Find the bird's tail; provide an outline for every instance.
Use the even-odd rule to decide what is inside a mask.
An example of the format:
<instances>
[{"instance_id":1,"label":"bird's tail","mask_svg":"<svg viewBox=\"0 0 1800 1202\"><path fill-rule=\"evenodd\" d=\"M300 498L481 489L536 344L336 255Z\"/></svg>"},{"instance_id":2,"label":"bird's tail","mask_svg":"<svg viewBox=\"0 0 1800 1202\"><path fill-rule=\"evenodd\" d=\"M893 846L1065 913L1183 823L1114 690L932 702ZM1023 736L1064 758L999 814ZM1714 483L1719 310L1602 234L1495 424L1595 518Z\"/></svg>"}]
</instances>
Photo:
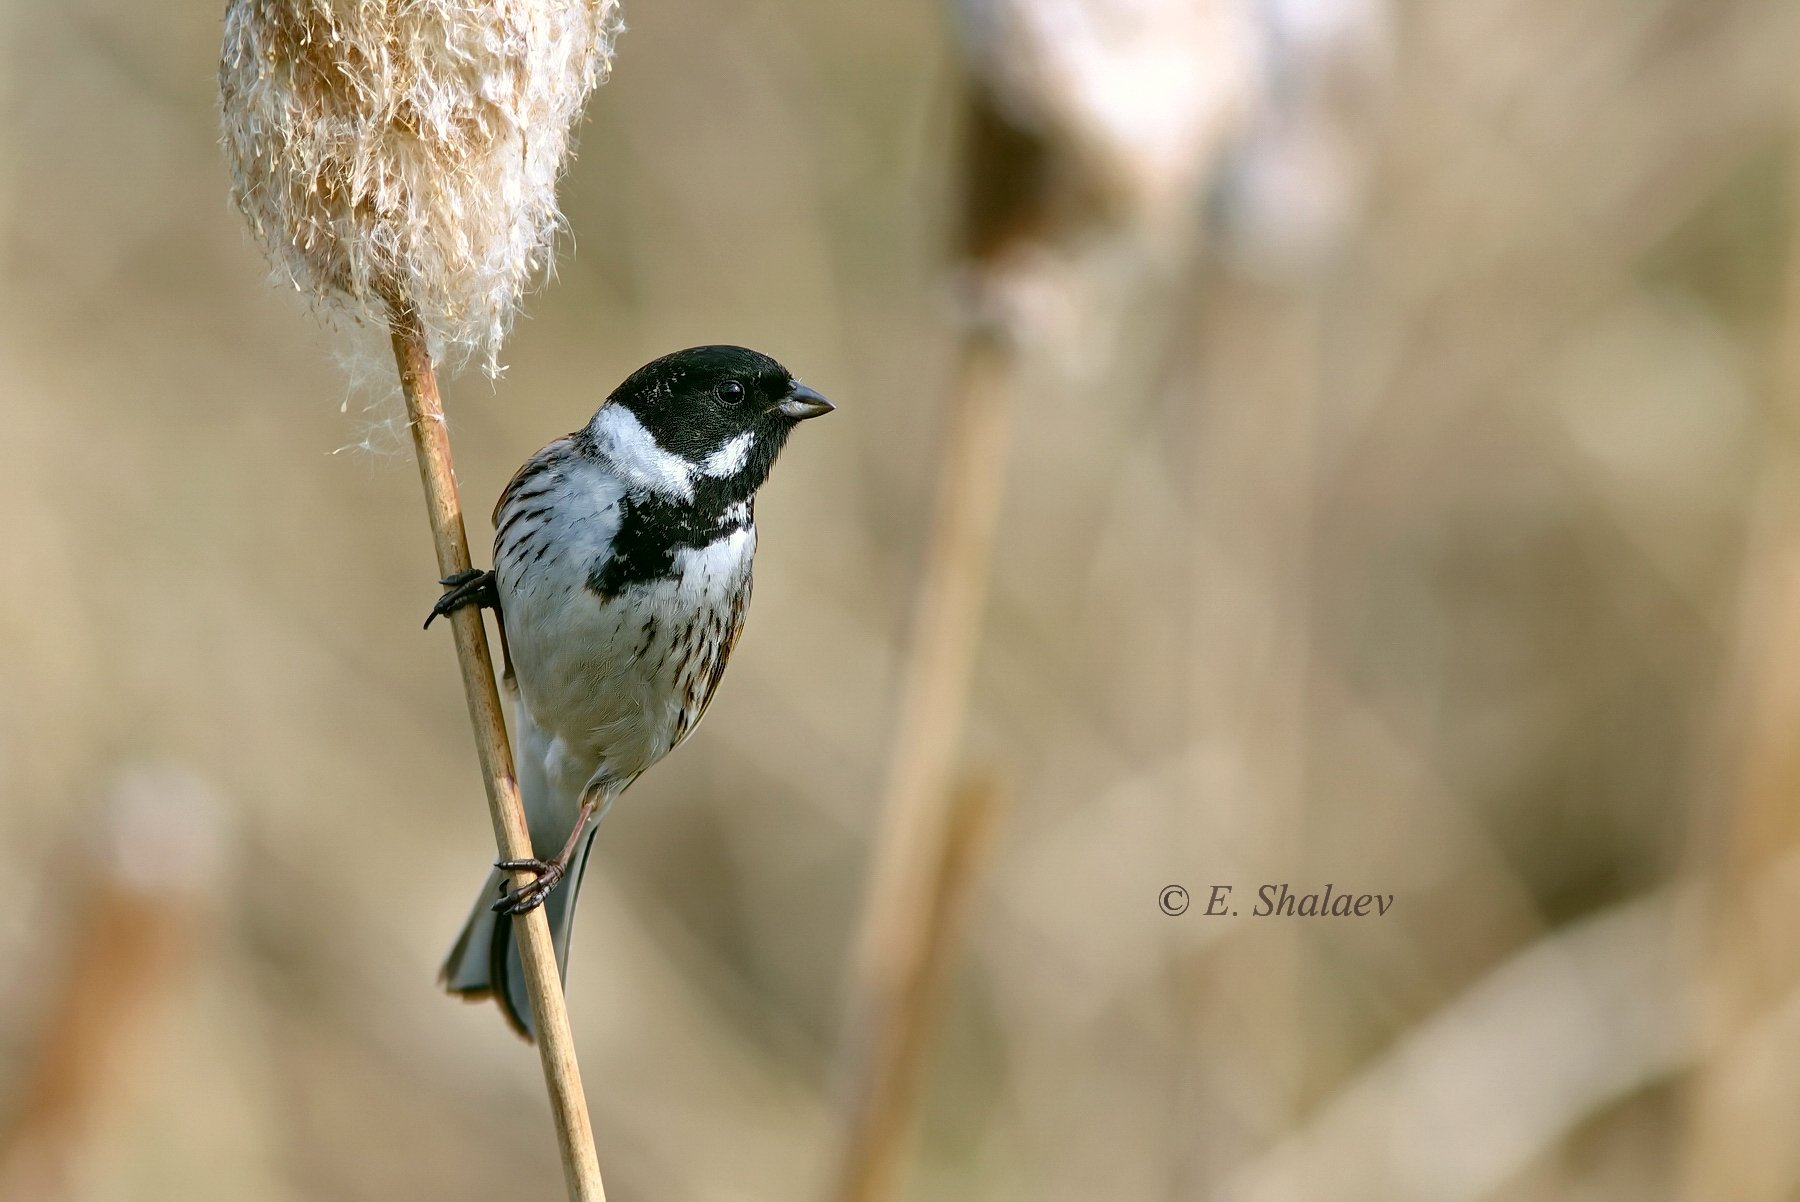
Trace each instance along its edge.
<instances>
[{"instance_id":1,"label":"bird's tail","mask_svg":"<svg viewBox=\"0 0 1800 1202\"><path fill-rule=\"evenodd\" d=\"M472 1002L493 997L511 1027L528 1041L534 1040L533 1021L518 944L514 936L514 917L491 910L492 904L507 887L506 874L494 869L439 975L447 990ZM587 859L596 830L591 829L581 842L565 877L544 902L560 974L565 983L573 917Z\"/></svg>"}]
</instances>

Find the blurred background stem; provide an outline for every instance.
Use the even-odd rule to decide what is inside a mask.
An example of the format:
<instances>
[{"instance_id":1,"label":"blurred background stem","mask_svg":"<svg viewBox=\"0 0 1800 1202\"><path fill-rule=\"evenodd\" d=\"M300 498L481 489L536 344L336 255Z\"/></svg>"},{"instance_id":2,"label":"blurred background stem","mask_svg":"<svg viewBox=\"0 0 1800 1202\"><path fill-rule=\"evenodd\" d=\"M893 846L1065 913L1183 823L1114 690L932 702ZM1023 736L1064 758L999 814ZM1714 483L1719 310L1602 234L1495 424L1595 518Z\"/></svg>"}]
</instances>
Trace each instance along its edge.
<instances>
[{"instance_id":1,"label":"blurred background stem","mask_svg":"<svg viewBox=\"0 0 1800 1202\"><path fill-rule=\"evenodd\" d=\"M1716 739L1718 766L1702 787L1716 792L1724 807L1696 811L1706 858L1698 867L1708 890L1709 959L1703 1013L1704 1057L1693 1082L1687 1196L1695 1202L1724 1198L1753 1202L1791 1199L1800 1185L1800 1148L1793 1131L1800 1108L1800 910L1800 483L1800 458L1794 451L1800 400L1800 140L1789 140L1785 184L1788 226L1783 300L1773 328L1771 433L1762 450L1752 497L1737 636L1728 665Z\"/></svg>"},{"instance_id":2,"label":"blurred background stem","mask_svg":"<svg viewBox=\"0 0 1800 1202\"><path fill-rule=\"evenodd\" d=\"M942 448L936 515L929 533L902 684L901 701L861 938L852 1015L849 1121L840 1173L840 1199L867 1202L891 1195L898 1155L925 1050L928 1012L948 964L952 924L945 919L946 889L960 890L974 871L972 831L985 828L979 791L954 791L953 774L965 721L1004 483L1015 357L1009 342L985 328L973 328L964 336Z\"/></svg>"},{"instance_id":3,"label":"blurred background stem","mask_svg":"<svg viewBox=\"0 0 1800 1202\"><path fill-rule=\"evenodd\" d=\"M181 771L140 765L121 773L105 806L82 812L73 824L80 837L61 857L64 873L81 887L54 891L58 903L67 903L72 923L55 947L58 961L42 1003L42 1021L34 1036L34 1061L22 1075L13 1108L0 1132L0 1202L46 1202L86 1196L95 1133L145 1075L135 1055L151 1015L166 994L185 984L207 905L218 887L220 809L198 780Z\"/></svg>"},{"instance_id":4,"label":"blurred background stem","mask_svg":"<svg viewBox=\"0 0 1800 1202\"><path fill-rule=\"evenodd\" d=\"M870 1031L851 1100L835 1198L842 1202L883 1202L901 1195L903 1161L915 1126L914 1116L955 963L954 957L976 876L988 850L1003 803L998 785L986 780L965 781L950 792L948 823L925 885L928 894L919 901L921 921L912 958L893 967L905 975L893 980L885 1020Z\"/></svg>"}]
</instances>

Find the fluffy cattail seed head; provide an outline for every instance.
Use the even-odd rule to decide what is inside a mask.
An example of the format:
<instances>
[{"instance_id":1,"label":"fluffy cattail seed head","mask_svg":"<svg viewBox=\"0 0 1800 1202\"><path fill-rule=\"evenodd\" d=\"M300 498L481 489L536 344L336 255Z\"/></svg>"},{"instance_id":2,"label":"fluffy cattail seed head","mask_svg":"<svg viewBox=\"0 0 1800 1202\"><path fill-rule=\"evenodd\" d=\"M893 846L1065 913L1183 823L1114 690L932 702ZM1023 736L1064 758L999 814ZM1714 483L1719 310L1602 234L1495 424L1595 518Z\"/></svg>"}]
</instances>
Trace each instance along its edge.
<instances>
[{"instance_id":1,"label":"fluffy cattail seed head","mask_svg":"<svg viewBox=\"0 0 1800 1202\"><path fill-rule=\"evenodd\" d=\"M959 0L963 46L970 74L1005 122L1044 140L1048 153L1066 160L1096 204L1114 221L1153 227L1189 221L1209 175L1248 114L1257 82L1258 52L1255 12L1251 0Z\"/></svg>"},{"instance_id":2,"label":"fluffy cattail seed head","mask_svg":"<svg viewBox=\"0 0 1800 1202\"><path fill-rule=\"evenodd\" d=\"M1252 112L1260 69L1255 0L957 0L965 72L964 161L958 297L964 322L1009 341L1027 341L1059 357L1098 346L1131 281L1143 268L1184 262L1200 229L1203 199Z\"/></svg>"},{"instance_id":3,"label":"fluffy cattail seed head","mask_svg":"<svg viewBox=\"0 0 1800 1202\"><path fill-rule=\"evenodd\" d=\"M435 358L463 359L477 353L491 372L521 294L548 273L560 222L555 191L586 96L607 71L619 23L617 0L231 0L227 10L220 71L224 139L232 171L234 198L280 275L320 301L345 301L356 316L381 320L390 306L410 307L424 327Z\"/></svg>"}]
</instances>

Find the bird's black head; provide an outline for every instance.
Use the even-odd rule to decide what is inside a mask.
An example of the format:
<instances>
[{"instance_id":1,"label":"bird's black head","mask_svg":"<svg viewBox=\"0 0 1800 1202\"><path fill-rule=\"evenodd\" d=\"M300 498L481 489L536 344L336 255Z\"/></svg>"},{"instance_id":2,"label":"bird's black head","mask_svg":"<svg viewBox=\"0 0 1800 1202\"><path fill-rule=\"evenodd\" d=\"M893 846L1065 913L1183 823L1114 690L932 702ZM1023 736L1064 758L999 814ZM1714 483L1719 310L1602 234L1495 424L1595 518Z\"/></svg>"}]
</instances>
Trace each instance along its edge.
<instances>
[{"instance_id":1,"label":"bird's black head","mask_svg":"<svg viewBox=\"0 0 1800 1202\"><path fill-rule=\"evenodd\" d=\"M832 411L833 406L768 356L742 347L719 345L690 348L663 356L636 370L614 391L583 433L585 440L640 486L669 498L727 504L748 498L763 483L795 423Z\"/></svg>"}]
</instances>

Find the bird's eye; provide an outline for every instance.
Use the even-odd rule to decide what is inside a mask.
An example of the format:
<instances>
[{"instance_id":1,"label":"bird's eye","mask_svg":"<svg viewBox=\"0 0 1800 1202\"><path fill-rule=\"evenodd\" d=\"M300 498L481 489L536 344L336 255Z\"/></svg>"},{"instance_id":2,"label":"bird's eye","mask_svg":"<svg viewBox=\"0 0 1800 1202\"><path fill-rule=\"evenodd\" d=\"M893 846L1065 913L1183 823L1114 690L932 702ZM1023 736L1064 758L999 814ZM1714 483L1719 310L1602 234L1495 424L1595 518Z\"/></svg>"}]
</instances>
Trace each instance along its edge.
<instances>
[{"instance_id":1,"label":"bird's eye","mask_svg":"<svg viewBox=\"0 0 1800 1202\"><path fill-rule=\"evenodd\" d=\"M721 401L729 405L735 405L741 403L745 396L745 389L739 381L729 380L719 386L718 395Z\"/></svg>"}]
</instances>

